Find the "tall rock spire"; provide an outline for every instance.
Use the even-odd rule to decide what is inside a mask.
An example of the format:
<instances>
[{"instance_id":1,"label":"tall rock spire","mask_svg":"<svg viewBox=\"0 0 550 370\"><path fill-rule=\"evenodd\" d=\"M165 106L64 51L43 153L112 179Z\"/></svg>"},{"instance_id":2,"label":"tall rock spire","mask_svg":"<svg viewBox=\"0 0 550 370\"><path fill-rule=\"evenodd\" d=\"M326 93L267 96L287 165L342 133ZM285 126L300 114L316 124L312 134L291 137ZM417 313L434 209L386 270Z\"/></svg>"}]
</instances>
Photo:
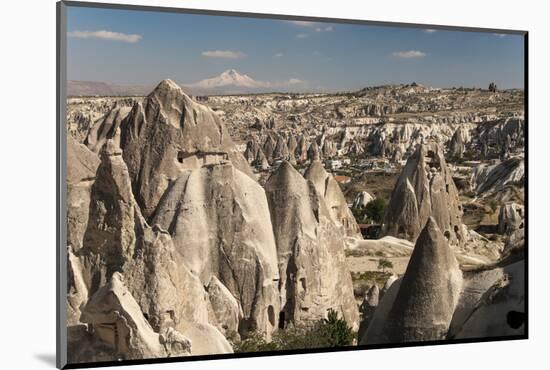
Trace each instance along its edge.
<instances>
[{"instance_id":1,"label":"tall rock spire","mask_svg":"<svg viewBox=\"0 0 550 370\"><path fill-rule=\"evenodd\" d=\"M462 220L462 207L459 201L458 192L454 183L451 172L447 166L441 148L435 143L420 145L412 156L408 160L394 188L385 216L382 234L405 238L414 242L430 216L433 218L451 245L463 245L466 240L466 232Z\"/></svg>"}]
</instances>

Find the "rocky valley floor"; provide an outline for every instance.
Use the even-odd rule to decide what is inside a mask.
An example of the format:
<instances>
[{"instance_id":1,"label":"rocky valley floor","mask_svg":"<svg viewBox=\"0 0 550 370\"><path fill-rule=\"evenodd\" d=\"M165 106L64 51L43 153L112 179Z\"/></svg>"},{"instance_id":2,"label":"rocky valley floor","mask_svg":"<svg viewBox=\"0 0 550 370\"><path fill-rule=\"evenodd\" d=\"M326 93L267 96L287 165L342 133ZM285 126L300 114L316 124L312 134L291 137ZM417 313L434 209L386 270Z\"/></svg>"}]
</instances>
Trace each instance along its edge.
<instances>
[{"instance_id":1,"label":"rocky valley floor","mask_svg":"<svg viewBox=\"0 0 550 370\"><path fill-rule=\"evenodd\" d=\"M525 331L524 252L525 211L524 206L524 96L522 90L437 89L415 84L371 87L352 92L325 94L256 94L233 96L189 96L171 80L164 80L145 97L69 97L67 119L67 244L68 274L67 317L69 362L86 362L351 345L392 344L438 340L522 335Z\"/></svg>"}]
</instances>

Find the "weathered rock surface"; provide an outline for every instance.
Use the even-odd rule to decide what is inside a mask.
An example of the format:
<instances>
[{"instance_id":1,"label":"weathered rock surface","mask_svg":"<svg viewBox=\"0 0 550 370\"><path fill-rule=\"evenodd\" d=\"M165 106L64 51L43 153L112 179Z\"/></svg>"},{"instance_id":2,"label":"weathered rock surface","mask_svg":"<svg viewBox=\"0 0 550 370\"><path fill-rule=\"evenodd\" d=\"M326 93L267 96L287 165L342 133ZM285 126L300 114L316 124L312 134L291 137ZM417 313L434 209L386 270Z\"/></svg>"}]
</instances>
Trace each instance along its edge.
<instances>
[{"instance_id":1,"label":"weathered rock surface","mask_svg":"<svg viewBox=\"0 0 550 370\"><path fill-rule=\"evenodd\" d=\"M359 237L358 227L355 218L348 206L345 198L337 182L331 174L327 173L320 161L314 160L307 169L304 175L305 179L311 181L317 191L322 197L329 211L331 218L337 226L342 226L347 236Z\"/></svg>"},{"instance_id":2,"label":"weathered rock surface","mask_svg":"<svg viewBox=\"0 0 550 370\"><path fill-rule=\"evenodd\" d=\"M503 192L508 186L516 184L523 186L524 180L524 161L522 157L514 157L492 165L482 164L476 167L472 173L471 185L473 190L480 196L488 196L499 192Z\"/></svg>"},{"instance_id":3,"label":"weathered rock surface","mask_svg":"<svg viewBox=\"0 0 550 370\"><path fill-rule=\"evenodd\" d=\"M449 154L452 158L459 159L463 158L464 153L466 149L466 143L470 141L467 132L460 126L455 132L452 137L450 141L449 148Z\"/></svg>"},{"instance_id":4,"label":"weathered rock surface","mask_svg":"<svg viewBox=\"0 0 550 370\"><path fill-rule=\"evenodd\" d=\"M124 151L124 159L127 164L135 195L144 216L148 219L152 216L162 195L169 186L170 182L175 180L186 170L199 168L203 165L230 162L244 173L253 176L250 168L242 154L238 151L220 118L209 108L195 102L184 93L179 86L169 80L164 80L141 102L135 104L122 125L121 146Z\"/></svg>"},{"instance_id":5,"label":"weathered rock surface","mask_svg":"<svg viewBox=\"0 0 550 370\"><path fill-rule=\"evenodd\" d=\"M336 311L357 331L358 325L358 311L354 300L351 278L345 262L343 232L335 227L324 201L311 182L306 180L287 162L283 162L268 180L265 186L277 245L278 259L280 273L281 317L285 323L313 323L326 316L328 310L332 308Z\"/></svg>"},{"instance_id":6,"label":"weathered rock surface","mask_svg":"<svg viewBox=\"0 0 550 370\"><path fill-rule=\"evenodd\" d=\"M161 339L160 335L153 330L143 315L140 307L124 284L122 276L119 272L113 274L109 282L104 286L97 290L84 307L82 321L90 325L92 334L106 346L112 350L113 356L112 360L123 359L138 359L189 355L191 344L187 338L172 329L167 332Z\"/></svg>"},{"instance_id":7,"label":"weathered rock surface","mask_svg":"<svg viewBox=\"0 0 550 370\"><path fill-rule=\"evenodd\" d=\"M85 142L89 149L98 154L107 140L114 140L116 145L120 147L120 127L121 123L131 110L131 107L125 106L115 106L100 119L95 122L88 133Z\"/></svg>"},{"instance_id":8,"label":"weathered rock surface","mask_svg":"<svg viewBox=\"0 0 550 370\"><path fill-rule=\"evenodd\" d=\"M96 176L96 171L100 161L97 156L83 145L78 143L72 136L67 136L67 244L71 246L74 250L80 249L82 245L84 234L88 220L89 214L90 192Z\"/></svg>"},{"instance_id":9,"label":"weathered rock surface","mask_svg":"<svg viewBox=\"0 0 550 370\"><path fill-rule=\"evenodd\" d=\"M380 291L378 285L374 284L367 292L362 303L359 308L361 315L361 321L360 326L358 332L358 338L362 338L364 335L369 325L373 315L379 303Z\"/></svg>"},{"instance_id":10,"label":"weathered rock surface","mask_svg":"<svg viewBox=\"0 0 550 370\"><path fill-rule=\"evenodd\" d=\"M498 232L502 234L511 234L520 229L524 227L524 206L514 203L508 203L501 206L498 219Z\"/></svg>"},{"instance_id":11,"label":"weathered rock surface","mask_svg":"<svg viewBox=\"0 0 550 370\"><path fill-rule=\"evenodd\" d=\"M208 285L214 275L235 296L243 311L243 318L239 324L239 331L243 334L253 329L269 335L277 326L277 319L274 314L279 309L278 288L279 277L275 241L265 192L259 184L229 163L206 166L184 172L177 180L172 183L160 202L152 222L159 225L171 234L176 248L183 257L186 265L192 273L200 277L203 285ZM232 323L222 323L228 326Z\"/></svg>"},{"instance_id":12,"label":"weathered rock surface","mask_svg":"<svg viewBox=\"0 0 550 370\"><path fill-rule=\"evenodd\" d=\"M370 201L374 200L374 197L366 191L361 191L363 192L358 193L353 203L353 208L365 208Z\"/></svg>"},{"instance_id":13,"label":"weathered rock surface","mask_svg":"<svg viewBox=\"0 0 550 370\"><path fill-rule=\"evenodd\" d=\"M102 149L101 160L91 194L90 215L84 239L83 247L74 254L68 253L73 278L69 280L69 291L75 293L68 296L68 304L74 308L74 317L78 316L78 309L103 287L107 285L114 274L122 273L126 278L128 290L139 307L141 316L145 317L154 331L161 334L172 327L185 334L185 329L196 324L207 324L209 305L208 295L199 279L188 270L181 255L175 249L169 234L156 226L152 228L147 225L132 194L129 174L119 149L113 140L108 140Z\"/></svg>"},{"instance_id":14,"label":"weathered rock surface","mask_svg":"<svg viewBox=\"0 0 550 370\"><path fill-rule=\"evenodd\" d=\"M457 262L434 218L430 217L418 239L398 291L383 324L377 327L369 328L362 339L362 343L389 343L412 342L444 339L447 334L451 321L462 287L462 275Z\"/></svg>"},{"instance_id":15,"label":"weathered rock surface","mask_svg":"<svg viewBox=\"0 0 550 370\"><path fill-rule=\"evenodd\" d=\"M452 245L464 245L467 236L462 221L462 207L459 201L458 192L452 178L451 172L447 166L441 148L434 143L419 146L415 153L409 158L395 186L386 212L382 231L383 235L390 235L414 241L418 236L422 228L426 223L429 217L433 217L446 238Z\"/></svg>"},{"instance_id":16,"label":"weathered rock surface","mask_svg":"<svg viewBox=\"0 0 550 370\"><path fill-rule=\"evenodd\" d=\"M461 295L458 307L453 318L449 338L482 338L500 336L523 335L526 329L525 320L526 313L525 308L525 262L521 260L512 264L490 270L470 273L466 275L465 288Z\"/></svg>"},{"instance_id":17,"label":"weathered rock surface","mask_svg":"<svg viewBox=\"0 0 550 370\"><path fill-rule=\"evenodd\" d=\"M240 321L243 317L243 313L239 303L235 297L231 293L218 279L216 276L213 275L207 287L208 296L211 304L214 318L209 321L217 324L216 326L220 332L226 336L238 334L239 324Z\"/></svg>"}]
</instances>

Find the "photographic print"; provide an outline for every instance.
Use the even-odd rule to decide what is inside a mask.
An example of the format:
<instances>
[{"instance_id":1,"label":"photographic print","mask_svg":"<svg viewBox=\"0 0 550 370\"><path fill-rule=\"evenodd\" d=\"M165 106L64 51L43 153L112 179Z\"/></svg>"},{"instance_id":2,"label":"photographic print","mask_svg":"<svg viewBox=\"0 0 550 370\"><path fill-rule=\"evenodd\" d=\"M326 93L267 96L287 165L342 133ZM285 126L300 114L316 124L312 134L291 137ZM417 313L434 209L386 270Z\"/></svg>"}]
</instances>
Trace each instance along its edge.
<instances>
[{"instance_id":1,"label":"photographic print","mask_svg":"<svg viewBox=\"0 0 550 370\"><path fill-rule=\"evenodd\" d=\"M61 366L82 367L93 365L299 353L527 338L526 230L527 226L526 149L526 32L170 9L66 2L59 4L60 174L60 310Z\"/></svg>"}]
</instances>

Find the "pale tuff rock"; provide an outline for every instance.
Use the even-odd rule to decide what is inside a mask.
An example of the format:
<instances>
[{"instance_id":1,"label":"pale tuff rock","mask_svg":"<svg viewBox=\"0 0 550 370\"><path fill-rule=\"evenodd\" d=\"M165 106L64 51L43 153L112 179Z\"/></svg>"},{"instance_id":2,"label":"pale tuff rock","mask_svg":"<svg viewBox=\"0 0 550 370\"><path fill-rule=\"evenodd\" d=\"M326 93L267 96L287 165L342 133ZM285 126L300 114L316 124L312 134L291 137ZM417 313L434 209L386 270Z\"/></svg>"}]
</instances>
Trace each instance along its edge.
<instances>
[{"instance_id":1,"label":"pale tuff rock","mask_svg":"<svg viewBox=\"0 0 550 370\"><path fill-rule=\"evenodd\" d=\"M445 338L462 288L462 275L457 262L434 218L430 217L418 240L397 293L380 332L376 333L368 330L363 338L369 343L396 343L414 341L440 340Z\"/></svg>"},{"instance_id":2,"label":"pale tuff rock","mask_svg":"<svg viewBox=\"0 0 550 370\"><path fill-rule=\"evenodd\" d=\"M348 206L345 198L337 182L332 175L326 172L320 161L313 161L304 174L305 179L311 181L323 199L329 211L331 219L339 226L343 227L346 235L351 236L358 237L358 227L355 218Z\"/></svg>"},{"instance_id":3,"label":"pale tuff rock","mask_svg":"<svg viewBox=\"0 0 550 370\"><path fill-rule=\"evenodd\" d=\"M199 278L188 270L182 257L176 250L169 234L154 227L143 229L137 243L134 258L121 268L129 282L129 288L153 327L157 331L161 331L168 327L173 327L183 332L185 326L189 323L209 323L208 311L211 305L207 294Z\"/></svg>"},{"instance_id":4,"label":"pale tuff rock","mask_svg":"<svg viewBox=\"0 0 550 370\"><path fill-rule=\"evenodd\" d=\"M308 146L306 137L303 135L299 135L296 148L294 152L296 161L297 163L301 163L305 161L307 158Z\"/></svg>"},{"instance_id":5,"label":"pale tuff rock","mask_svg":"<svg viewBox=\"0 0 550 370\"><path fill-rule=\"evenodd\" d=\"M386 283L387 289L386 287L380 292L379 303L369 320L368 324L361 323L362 329L358 336L358 342L360 345L373 344L382 344L387 343L387 339L385 336L385 327L388 317L400 288L402 278L398 279L396 275L394 281L391 277L388 281L393 280L390 284Z\"/></svg>"},{"instance_id":6,"label":"pale tuff rock","mask_svg":"<svg viewBox=\"0 0 550 370\"><path fill-rule=\"evenodd\" d=\"M276 141L273 139L272 135L268 135L263 145L263 151L266 158L269 163L272 163L274 159L273 155L275 150L276 145Z\"/></svg>"},{"instance_id":7,"label":"pale tuff rock","mask_svg":"<svg viewBox=\"0 0 550 370\"><path fill-rule=\"evenodd\" d=\"M298 143L294 135L290 135L287 142L287 146L289 154L289 161L292 163L296 164L297 162L296 158L296 154L295 154L298 147Z\"/></svg>"},{"instance_id":8,"label":"pale tuff rock","mask_svg":"<svg viewBox=\"0 0 550 370\"><path fill-rule=\"evenodd\" d=\"M459 159L462 158L466 149L466 144L470 139L467 131L460 127L455 131L452 137L449 144L449 155L453 158Z\"/></svg>"},{"instance_id":9,"label":"pale tuff rock","mask_svg":"<svg viewBox=\"0 0 550 370\"><path fill-rule=\"evenodd\" d=\"M516 255L517 256L522 256L523 250L525 246L525 228L520 228L509 235L506 240L502 253L502 259L506 259L508 257Z\"/></svg>"},{"instance_id":10,"label":"pale tuff rock","mask_svg":"<svg viewBox=\"0 0 550 370\"><path fill-rule=\"evenodd\" d=\"M374 197L366 191L361 191L363 192L358 193L353 203L353 208L365 208L368 203L373 200L374 200Z\"/></svg>"},{"instance_id":11,"label":"pale tuff rock","mask_svg":"<svg viewBox=\"0 0 550 370\"><path fill-rule=\"evenodd\" d=\"M220 163L230 161L245 174L253 176L250 167L242 155L236 148L224 125L216 114L209 108L193 101L176 84L169 80L164 80L140 103L135 104L123 123L121 135L121 146L124 150L124 159L127 164L136 198L144 216L148 219L152 216L162 195L168 187L170 182L176 180L185 170L198 168L205 164Z\"/></svg>"},{"instance_id":12,"label":"pale tuff rock","mask_svg":"<svg viewBox=\"0 0 550 370\"><path fill-rule=\"evenodd\" d=\"M523 260L488 272L481 272L481 274L491 273L495 277L494 282L488 289L482 290L474 284L470 284L470 291L484 292L474 304L464 304L467 315L465 321L451 338L461 339L468 338L482 338L499 336L524 335L526 330L525 319L526 314L525 299L525 265ZM479 285L483 279L476 279ZM487 282L483 282L484 289ZM466 300L466 297L460 299Z\"/></svg>"},{"instance_id":13,"label":"pale tuff rock","mask_svg":"<svg viewBox=\"0 0 550 370\"><path fill-rule=\"evenodd\" d=\"M362 338L365 333L367 329L378 304L379 304L380 292L378 285L374 284L367 292L362 303L359 308L361 315L361 321L360 326L358 332L358 338Z\"/></svg>"},{"instance_id":14,"label":"pale tuff rock","mask_svg":"<svg viewBox=\"0 0 550 370\"><path fill-rule=\"evenodd\" d=\"M358 311L353 295L352 281L345 261L343 235L341 229L335 228L323 199L315 189L313 184L305 179L287 162L283 162L268 180L265 186L270 208L274 233L276 237L280 277L281 312L280 317L284 321L281 326L291 323L312 324L325 317L329 309L334 309L356 330L358 326Z\"/></svg>"},{"instance_id":15,"label":"pale tuff rock","mask_svg":"<svg viewBox=\"0 0 550 370\"><path fill-rule=\"evenodd\" d=\"M334 157L337 153L337 148L335 143L328 139L324 139L322 144L321 151L323 158L329 158Z\"/></svg>"},{"instance_id":16,"label":"pale tuff rock","mask_svg":"<svg viewBox=\"0 0 550 370\"><path fill-rule=\"evenodd\" d=\"M84 245L86 249L100 256L104 259L109 277L121 265L132 257L136 241L135 228L136 218L140 217L139 210L133 196L127 168L122 158L121 151L112 140L107 142L101 153L101 162L96 174L96 179L92 187L88 227L84 236Z\"/></svg>"},{"instance_id":17,"label":"pale tuff rock","mask_svg":"<svg viewBox=\"0 0 550 370\"><path fill-rule=\"evenodd\" d=\"M321 158L320 151L318 146L316 142L312 142L307 152L307 160L311 161L320 160Z\"/></svg>"},{"instance_id":18,"label":"pale tuff rock","mask_svg":"<svg viewBox=\"0 0 550 370\"><path fill-rule=\"evenodd\" d=\"M254 166L258 169L261 170L266 170L269 168L269 164L264 154L261 150L258 150L257 154L252 164Z\"/></svg>"},{"instance_id":19,"label":"pale tuff rock","mask_svg":"<svg viewBox=\"0 0 550 370\"><path fill-rule=\"evenodd\" d=\"M274 313L279 310L277 254L266 196L262 187L256 182L230 164L218 164L184 172L177 180L172 183L160 202L152 222L159 225L171 234L176 248L183 257L186 265L192 273L200 277L203 285L208 285L214 275L227 288L240 304L243 312L243 318L239 324L239 332L244 333L250 330L257 330L268 335L277 327L277 319Z\"/></svg>"},{"instance_id":20,"label":"pale tuff rock","mask_svg":"<svg viewBox=\"0 0 550 370\"><path fill-rule=\"evenodd\" d=\"M382 292L384 293L388 291L389 291L390 287L398 280L398 276L396 274L392 274L386 281L383 288Z\"/></svg>"},{"instance_id":21,"label":"pale tuff rock","mask_svg":"<svg viewBox=\"0 0 550 370\"><path fill-rule=\"evenodd\" d=\"M521 157L515 157L492 165L482 164L476 167L472 173L471 184L472 188L479 196L486 196L504 191L508 186L516 184L523 186L524 180L524 159Z\"/></svg>"},{"instance_id":22,"label":"pale tuff rock","mask_svg":"<svg viewBox=\"0 0 550 370\"><path fill-rule=\"evenodd\" d=\"M498 232L501 234L511 234L518 230L523 228L524 224L524 206L514 203L508 203L500 207L498 222Z\"/></svg>"},{"instance_id":23,"label":"pale tuff rock","mask_svg":"<svg viewBox=\"0 0 550 370\"><path fill-rule=\"evenodd\" d=\"M104 146L101 153L102 161L98 168L96 180L92 188L90 215L83 246L74 257L69 255L74 278L69 289L79 292L78 296L68 298L68 303L75 307L80 307L74 298L78 297L83 302L108 283L114 273L122 273L127 279L127 287L151 326L156 332L163 332L171 326L179 330L195 323L207 323L209 303L207 294L200 280L187 269L182 257L175 249L169 234L158 227L150 228L142 217L137 204L132 195L129 174L121 155L120 150L112 140L108 140Z\"/></svg>"},{"instance_id":24,"label":"pale tuff rock","mask_svg":"<svg viewBox=\"0 0 550 370\"><path fill-rule=\"evenodd\" d=\"M414 244L410 241L389 236L378 239L373 239L357 240L356 246L352 249L363 252L365 254L386 257L407 257L411 255L413 250Z\"/></svg>"},{"instance_id":25,"label":"pale tuff rock","mask_svg":"<svg viewBox=\"0 0 550 370\"><path fill-rule=\"evenodd\" d=\"M219 331L227 336L238 332L239 321L243 318L243 313L239 303L227 288L221 283L217 277L213 276L212 277L206 289L207 290L214 318L208 321L215 323Z\"/></svg>"},{"instance_id":26,"label":"pale tuff rock","mask_svg":"<svg viewBox=\"0 0 550 370\"><path fill-rule=\"evenodd\" d=\"M261 149L259 144L257 140L253 138L247 142L246 150L245 148L244 156L251 165L257 157L259 152L261 152Z\"/></svg>"},{"instance_id":27,"label":"pale tuff rock","mask_svg":"<svg viewBox=\"0 0 550 370\"><path fill-rule=\"evenodd\" d=\"M166 357L179 357L190 354L191 346L191 341L185 336L176 330L169 326L165 331L165 332L159 335L159 341L163 346L166 353Z\"/></svg>"},{"instance_id":28,"label":"pale tuff rock","mask_svg":"<svg viewBox=\"0 0 550 370\"><path fill-rule=\"evenodd\" d=\"M90 197L91 188L94 182L97 168L100 162L97 156L83 145L78 143L72 136L67 136L67 244L71 246L76 250L80 249L82 245L85 230L88 222Z\"/></svg>"},{"instance_id":29,"label":"pale tuff rock","mask_svg":"<svg viewBox=\"0 0 550 370\"><path fill-rule=\"evenodd\" d=\"M290 157L288 148L285 140L282 136L278 135L277 138L276 144L272 156L274 160L290 160Z\"/></svg>"},{"instance_id":30,"label":"pale tuff rock","mask_svg":"<svg viewBox=\"0 0 550 370\"><path fill-rule=\"evenodd\" d=\"M74 326L80 324L81 306L88 299L88 288L85 282L81 264L78 258L73 253L71 246L70 245L67 249L67 300L66 304L67 314L67 326Z\"/></svg>"},{"instance_id":31,"label":"pale tuff rock","mask_svg":"<svg viewBox=\"0 0 550 370\"><path fill-rule=\"evenodd\" d=\"M184 334L191 342L191 355L195 356L202 355L206 355L226 353L234 353L230 343L225 338L215 327L209 324L203 324L197 323L189 325L189 327L185 328Z\"/></svg>"},{"instance_id":32,"label":"pale tuff rock","mask_svg":"<svg viewBox=\"0 0 550 370\"><path fill-rule=\"evenodd\" d=\"M113 351L113 360L121 358L126 359L137 359L163 357L170 355L180 356L189 354L190 344L189 340L180 334L170 330L162 337L162 344L159 334L154 331L143 315L139 306L124 284L122 275L117 272L113 274L108 284L100 288L90 299L83 309L82 321L91 325L92 334ZM169 348L169 354L165 351Z\"/></svg>"},{"instance_id":33,"label":"pale tuff rock","mask_svg":"<svg viewBox=\"0 0 550 370\"><path fill-rule=\"evenodd\" d=\"M407 163L398 179L392 194L385 216L382 234L395 236L414 241L418 236L422 228L426 223L429 217L433 217L450 244L462 246L466 240L465 228L462 222L462 208L459 201L458 192L453 181L451 172L447 166L441 148L435 143L419 146L415 153L408 159Z\"/></svg>"},{"instance_id":34,"label":"pale tuff rock","mask_svg":"<svg viewBox=\"0 0 550 370\"><path fill-rule=\"evenodd\" d=\"M85 142L89 149L98 154L107 140L114 140L116 145L120 147L120 127L121 123L131 110L131 107L125 106L116 106L108 112L101 118L95 122L88 133Z\"/></svg>"}]
</instances>

